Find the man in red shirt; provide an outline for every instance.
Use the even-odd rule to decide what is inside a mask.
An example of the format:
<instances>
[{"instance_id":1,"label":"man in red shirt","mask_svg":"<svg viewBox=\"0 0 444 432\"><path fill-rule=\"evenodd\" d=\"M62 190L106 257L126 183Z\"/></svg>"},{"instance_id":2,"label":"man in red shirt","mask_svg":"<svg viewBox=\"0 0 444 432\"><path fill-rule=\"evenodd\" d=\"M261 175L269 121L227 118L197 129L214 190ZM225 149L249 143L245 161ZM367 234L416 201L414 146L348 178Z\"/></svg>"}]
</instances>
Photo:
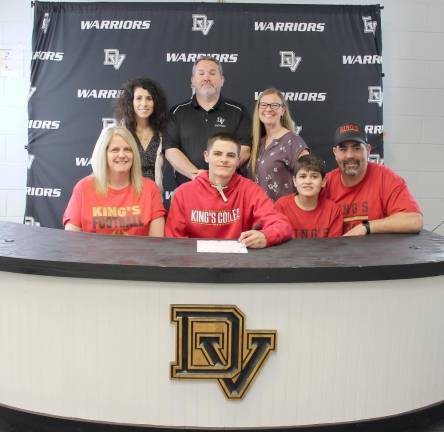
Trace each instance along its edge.
<instances>
[{"instance_id":1,"label":"man in red shirt","mask_svg":"<svg viewBox=\"0 0 444 432\"><path fill-rule=\"evenodd\" d=\"M168 216L165 232L167 237L211 238L237 240L250 248L262 248L278 244L293 237L293 232L286 217L275 210L272 201L257 184L241 176L235 172L240 160L240 144L233 135L220 133L210 138L204 156L209 167L209 171L202 171L191 181L183 184L176 189Z\"/></svg>"},{"instance_id":2,"label":"man in red shirt","mask_svg":"<svg viewBox=\"0 0 444 432\"><path fill-rule=\"evenodd\" d=\"M421 211L416 201L408 189L405 180L388 168L382 165L368 162L371 146L367 143L365 131L360 124L349 123L341 126L335 131L333 152L338 165L336 169L327 174L326 196L335 202L341 205L344 216L344 232L346 236L366 235L376 233L415 233L420 231L424 225Z\"/></svg>"}]
</instances>

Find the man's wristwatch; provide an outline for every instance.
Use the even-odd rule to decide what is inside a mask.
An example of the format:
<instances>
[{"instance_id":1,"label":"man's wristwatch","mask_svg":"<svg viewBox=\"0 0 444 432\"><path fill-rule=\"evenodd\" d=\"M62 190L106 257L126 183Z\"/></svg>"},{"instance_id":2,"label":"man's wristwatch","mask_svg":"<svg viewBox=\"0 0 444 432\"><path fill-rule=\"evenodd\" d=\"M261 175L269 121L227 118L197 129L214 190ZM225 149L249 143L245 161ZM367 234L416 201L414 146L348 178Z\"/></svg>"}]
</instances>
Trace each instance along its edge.
<instances>
[{"instance_id":1,"label":"man's wristwatch","mask_svg":"<svg viewBox=\"0 0 444 432\"><path fill-rule=\"evenodd\" d=\"M371 233L370 225L369 221L366 221L362 222L362 224L365 228L366 230L366 235L372 234Z\"/></svg>"}]
</instances>

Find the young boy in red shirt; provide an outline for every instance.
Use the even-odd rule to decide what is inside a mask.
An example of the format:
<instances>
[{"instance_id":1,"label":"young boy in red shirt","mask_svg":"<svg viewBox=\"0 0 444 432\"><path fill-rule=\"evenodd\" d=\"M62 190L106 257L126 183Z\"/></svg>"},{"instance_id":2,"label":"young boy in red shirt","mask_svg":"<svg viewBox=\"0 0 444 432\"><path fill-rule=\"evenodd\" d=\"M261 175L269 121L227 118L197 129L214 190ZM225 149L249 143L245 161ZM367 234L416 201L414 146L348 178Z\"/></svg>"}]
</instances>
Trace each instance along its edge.
<instances>
[{"instance_id":1,"label":"young boy in red shirt","mask_svg":"<svg viewBox=\"0 0 444 432\"><path fill-rule=\"evenodd\" d=\"M279 198L275 204L275 209L287 216L294 230L295 238L306 238L336 237L343 235L343 217L340 206L327 198L319 196L320 190L324 187L326 182L325 173L325 162L311 154L299 158L296 164L294 174L293 180L298 192L297 194L292 194Z\"/></svg>"}]
</instances>

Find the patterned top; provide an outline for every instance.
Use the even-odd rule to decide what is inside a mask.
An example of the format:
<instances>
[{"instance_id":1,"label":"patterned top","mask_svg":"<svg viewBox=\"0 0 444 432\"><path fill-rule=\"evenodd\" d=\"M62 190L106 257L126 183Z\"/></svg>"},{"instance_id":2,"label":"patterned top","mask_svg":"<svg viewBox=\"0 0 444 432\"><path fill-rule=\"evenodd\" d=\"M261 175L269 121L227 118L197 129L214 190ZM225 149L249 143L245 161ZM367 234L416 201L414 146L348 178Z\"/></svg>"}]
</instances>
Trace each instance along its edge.
<instances>
[{"instance_id":1,"label":"patterned top","mask_svg":"<svg viewBox=\"0 0 444 432\"><path fill-rule=\"evenodd\" d=\"M139 138L136 133L132 132L132 134L136 141L140 156L142 169L142 176L150 179L155 181L155 167L157 152L160 142L160 136L156 131L145 151L143 148Z\"/></svg>"},{"instance_id":2,"label":"patterned top","mask_svg":"<svg viewBox=\"0 0 444 432\"><path fill-rule=\"evenodd\" d=\"M270 198L275 201L282 196L297 192L293 182L293 171L296 162L303 150L308 148L304 140L293 132L289 131L280 138L273 140L267 148L265 148L265 136L261 140L261 145L257 160L255 181L262 187Z\"/></svg>"}]
</instances>

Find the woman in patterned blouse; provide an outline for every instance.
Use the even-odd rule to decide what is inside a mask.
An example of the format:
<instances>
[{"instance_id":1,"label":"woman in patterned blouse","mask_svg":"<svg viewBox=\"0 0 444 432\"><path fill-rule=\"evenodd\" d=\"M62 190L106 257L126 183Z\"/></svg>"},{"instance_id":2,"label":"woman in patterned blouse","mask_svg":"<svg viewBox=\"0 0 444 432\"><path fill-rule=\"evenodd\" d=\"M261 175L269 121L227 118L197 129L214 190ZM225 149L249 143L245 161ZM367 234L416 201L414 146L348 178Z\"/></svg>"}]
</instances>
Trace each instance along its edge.
<instances>
[{"instance_id":1,"label":"woman in patterned blouse","mask_svg":"<svg viewBox=\"0 0 444 432\"><path fill-rule=\"evenodd\" d=\"M252 177L265 191L270 198L275 201L282 196L297 192L293 182L293 169L298 158L310 152L303 139L295 133L295 126L290 114L288 106L281 92L273 87L263 91L257 101L253 117L253 141L250 160L250 169Z\"/></svg>"},{"instance_id":2,"label":"woman in patterned blouse","mask_svg":"<svg viewBox=\"0 0 444 432\"><path fill-rule=\"evenodd\" d=\"M158 83L148 78L143 77L130 80L123 84L120 96L116 101L114 107L115 116L118 121L129 129L136 141L140 156L142 168L142 175L155 181L161 191L162 189L162 169L163 165L162 148L162 132L167 116L167 103L165 93Z\"/></svg>"}]
</instances>

